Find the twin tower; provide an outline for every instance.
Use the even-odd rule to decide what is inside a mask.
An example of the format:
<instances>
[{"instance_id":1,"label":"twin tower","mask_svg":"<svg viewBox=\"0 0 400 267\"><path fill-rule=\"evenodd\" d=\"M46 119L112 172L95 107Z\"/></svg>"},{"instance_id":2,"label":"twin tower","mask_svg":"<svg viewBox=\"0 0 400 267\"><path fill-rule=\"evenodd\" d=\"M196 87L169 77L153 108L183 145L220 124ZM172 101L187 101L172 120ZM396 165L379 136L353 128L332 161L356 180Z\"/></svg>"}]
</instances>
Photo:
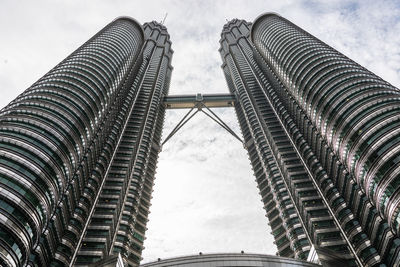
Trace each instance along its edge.
<instances>
[{"instance_id":1,"label":"twin tower","mask_svg":"<svg viewBox=\"0 0 400 267\"><path fill-rule=\"evenodd\" d=\"M120 17L109 24L0 111L0 266L92 266L114 255L120 255L118 264L138 267L141 257L161 136L172 69L171 65L172 53L170 38L165 26L155 22L140 24L131 18ZM248 152L277 248L278 256L323 263L325 258L334 257L345 266L399 266L400 253L400 91L380 78L277 14L266 13L251 23L235 19L223 26L220 43L223 70L242 132L245 146Z\"/></svg>"}]
</instances>

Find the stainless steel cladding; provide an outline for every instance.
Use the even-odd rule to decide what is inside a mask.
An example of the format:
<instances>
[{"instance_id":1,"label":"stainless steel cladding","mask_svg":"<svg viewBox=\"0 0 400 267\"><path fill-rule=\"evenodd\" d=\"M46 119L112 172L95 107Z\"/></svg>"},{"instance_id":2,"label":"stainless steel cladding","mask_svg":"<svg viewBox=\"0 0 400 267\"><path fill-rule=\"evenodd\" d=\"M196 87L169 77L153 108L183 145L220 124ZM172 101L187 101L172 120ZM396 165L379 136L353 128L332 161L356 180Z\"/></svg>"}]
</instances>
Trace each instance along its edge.
<instances>
[{"instance_id":1,"label":"stainless steel cladding","mask_svg":"<svg viewBox=\"0 0 400 267\"><path fill-rule=\"evenodd\" d=\"M268 13L257 18L253 24L238 20L229 21L223 29L220 50L224 63L222 67L230 90L238 96L238 102L235 106L251 161L277 245L279 255L305 259L312 245L323 259L327 251L360 266L373 266L382 262L390 266L395 265L400 254L399 224L400 201L399 178L400 139L396 137L400 128L398 110L399 90L290 22L276 14Z\"/></svg>"},{"instance_id":2,"label":"stainless steel cladding","mask_svg":"<svg viewBox=\"0 0 400 267\"><path fill-rule=\"evenodd\" d=\"M81 247L77 253L76 266L84 266L105 258L109 255L120 253L128 266L137 266L140 262L148 217L157 157L160 150L160 140L165 111L162 101L164 96L168 94L169 85L172 69L170 64L172 57L171 43L165 26L155 22L150 22L143 25L146 38L143 50L143 61L128 96L125 100L124 109L127 117L120 121L121 127L120 134L116 135L116 147L103 181L97 203L93 209L91 222L86 226L86 232L82 237Z\"/></svg>"},{"instance_id":3,"label":"stainless steel cladding","mask_svg":"<svg viewBox=\"0 0 400 267\"><path fill-rule=\"evenodd\" d=\"M119 244L122 229L143 241L149 203L164 113L160 97L167 93L172 68L169 63L172 53L165 27L150 23L164 39L161 46L156 37L148 36L147 23L144 30L139 23L129 17L122 17L113 21L0 111L0 266L68 266L79 262L80 252L92 242L82 238L90 236L98 219L109 231L106 238L95 244L105 256L119 249L125 262L139 262L142 244L137 245L135 257L131 256L132 246L128 248L126 243ZM99 259L98 254L93 253L85 258L87 264ZM108 201L113 210L110 217L103 203ZM97 231L97 235L106 237L104 231ZM115 184L119 189L109 187ZM153 47L149 47L149 42L153 42Z\"/></svg>"}]
</instances>

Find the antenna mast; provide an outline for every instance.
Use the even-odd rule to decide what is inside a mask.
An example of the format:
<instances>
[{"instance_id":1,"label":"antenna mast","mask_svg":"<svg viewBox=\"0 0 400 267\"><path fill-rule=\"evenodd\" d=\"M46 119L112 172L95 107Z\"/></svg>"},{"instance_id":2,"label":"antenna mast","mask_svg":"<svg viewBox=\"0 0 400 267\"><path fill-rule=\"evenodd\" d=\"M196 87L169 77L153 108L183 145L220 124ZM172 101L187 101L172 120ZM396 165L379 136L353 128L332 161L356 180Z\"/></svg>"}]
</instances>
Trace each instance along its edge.
<instances>
[{"instance_id":1,"label":"antenna mast","mask_svg":"<svg viewBox=\"0 0 400 267\"><path fill-rule=\"evenodd\" d=\"M166 13L162 21L161 22L162 26L164 24L167 17L168 13Z\"/></svg>"}]
</instances>

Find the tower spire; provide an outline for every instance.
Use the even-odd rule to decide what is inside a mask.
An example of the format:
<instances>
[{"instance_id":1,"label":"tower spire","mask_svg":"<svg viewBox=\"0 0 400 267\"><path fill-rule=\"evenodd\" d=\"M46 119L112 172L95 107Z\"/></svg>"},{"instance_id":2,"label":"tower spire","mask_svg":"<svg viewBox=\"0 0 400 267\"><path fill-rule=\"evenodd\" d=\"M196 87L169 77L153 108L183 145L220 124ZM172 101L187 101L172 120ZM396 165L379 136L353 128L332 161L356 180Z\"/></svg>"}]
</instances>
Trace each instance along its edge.
<instances>
[{"instance_id":1,"label":"tower spire","mask_svg":"<svg viewBox=\"0 0 400 267\"><path fill-rule=\"evenodd\" d=\"M167 11L162 21L161 22L162 25L164 25L166 19L168 14L168 13Z\"/></svg>"}]
</instances>

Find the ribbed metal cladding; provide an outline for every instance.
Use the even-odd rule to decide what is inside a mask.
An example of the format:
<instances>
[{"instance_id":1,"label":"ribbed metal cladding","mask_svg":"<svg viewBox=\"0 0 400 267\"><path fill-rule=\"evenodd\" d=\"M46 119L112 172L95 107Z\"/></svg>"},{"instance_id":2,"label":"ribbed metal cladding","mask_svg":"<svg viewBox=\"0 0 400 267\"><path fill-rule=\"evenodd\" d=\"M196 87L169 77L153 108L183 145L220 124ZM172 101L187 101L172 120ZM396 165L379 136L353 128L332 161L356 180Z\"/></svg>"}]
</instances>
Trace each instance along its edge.
<instances>
[{"instance_id":1,"label":"ribbed metal cladding","mask_svg":"<svg viewBox=\"0 0 400 267\"><path fill-rule=\"evenodd\" d=\"M264 129L262 128L259 116L251 100L248 90L248 83L252 83L254 88L254 77L242 78L242 73L247 70L246 74L249 74L249 68L248 63L244 61L244 57L241 53L237 37L246 37L249 32L250 24L244 21L234 20L225 25L220 40L221 45L220 52L224 63L222 67L231 93L236 94L240 101L235 106L236 111L252 165L260 191L262 199L267 210L267 214L273 233L278 250L278 255L283 256L305 258L310 248L310 244L304 233L304 228L297 212L294 207L293 199L287 189L275 158L272 155L271 147L267 143Z\"/></svg>"},{"instance_id":2,"label":"ribbed metal cladding","mask_svg":"<svg viewBox=\"0 0 400 267\"><path fill-rule=\"evenodd\" d=\"M138 266L140 262L148 217L153 184L158 154L160 150L160 140L165 111L162 101L164 96L168 94L169 85L172 69L170 64L173 52L166 27L156 22L143 24L146 39L143 51L144 60L126 99L126 119L121 121L121 127L116 148L102 185L89 223L85 228L78 252L72 263L76 266L86 266L92 264L113 254L120 253L127 266Z\"/></svg>"},{"instance_id":3,"label":"ribbed metal cladding","mask_svg":"<svg viewBox=\"0 0 400 267\"><path fill-rule=\"evenodd\" d=\"M290 22L278 15L269 13L259 17L253 25L250 37L255 47L254 54L258 64L275 88L275 94L298 128L324 172L328 175L327 183L320 184L320 188L325 191L331 206L344 229L348 234L349 241L355 246L359 258L365 263L372 264L371 257L378 259L375 255L377 251L382 261L391 266L398 262L400 241L398 237L400 218L400 179L399 175L400 141L398 134L400 128L398 111L400 98L399 90ZM356 219L357 228L365 234L351 234L353 226L346 221L352 218ZM373 246L368 249L364 246L358 247L361 239ZM340 205L346 208L339 209Z\"/></svg>"},{"instance_id":4,"label":"ribbed metal cladding","mask_svg":"<svg viewBox=\"0 0 400 267\"><path fill-rule=\"evenodd\" d=\"M80 232L71 228L71 224L83 224L91 198L85 190L90 186L90 175L96 167L95 162L97 161L118 109L119 98L126 95L127 84L132 83L132 75L136 72L135 63L141 60L140 55L144 40L143 30L137 22L128 18L120 18L108 25L0 111L0 266L25 266L30 259L30 265L45 266L53 262L53 266L59 266L51 259L57 256L56 245L66 241L62 238L69 233L76 236ZM87 201L86 207L82 202ZM85 214L78 217L78 213Z\"/></svg>"},{"instance_id":5,"label":"ribbed metal cladding","mask_svg":"<svg viewBox=\"0 0 400 267\"><path fill-rule=\"evenodd\" d=\"M328 178L303 137L275 93L279 88L263 74L253 56L252 45L248 38L249 32L248 28L250 24L242 20L234 20L225 25L222 35L220 51L224 62L223 67L230 91L238 96L238 103L235 107L261 195L278 249L278 255L299 258L307 257L311 245L341 253L342 257L352 260L358 249L370 249L376 253L363 262L373 264L380 260L375 249L369 245L365 238L358 241L357 246L347 238L348 233L354 236L366 236L360 229L359 224L353 218L346 221L353 226L352 231L346 231L341 223L336 217L335 210L330 207L331 196L326 196L321 188L321 182L326 189ZM345 201L336 196L338 200Z\"/></svg>"}]
</instances>

